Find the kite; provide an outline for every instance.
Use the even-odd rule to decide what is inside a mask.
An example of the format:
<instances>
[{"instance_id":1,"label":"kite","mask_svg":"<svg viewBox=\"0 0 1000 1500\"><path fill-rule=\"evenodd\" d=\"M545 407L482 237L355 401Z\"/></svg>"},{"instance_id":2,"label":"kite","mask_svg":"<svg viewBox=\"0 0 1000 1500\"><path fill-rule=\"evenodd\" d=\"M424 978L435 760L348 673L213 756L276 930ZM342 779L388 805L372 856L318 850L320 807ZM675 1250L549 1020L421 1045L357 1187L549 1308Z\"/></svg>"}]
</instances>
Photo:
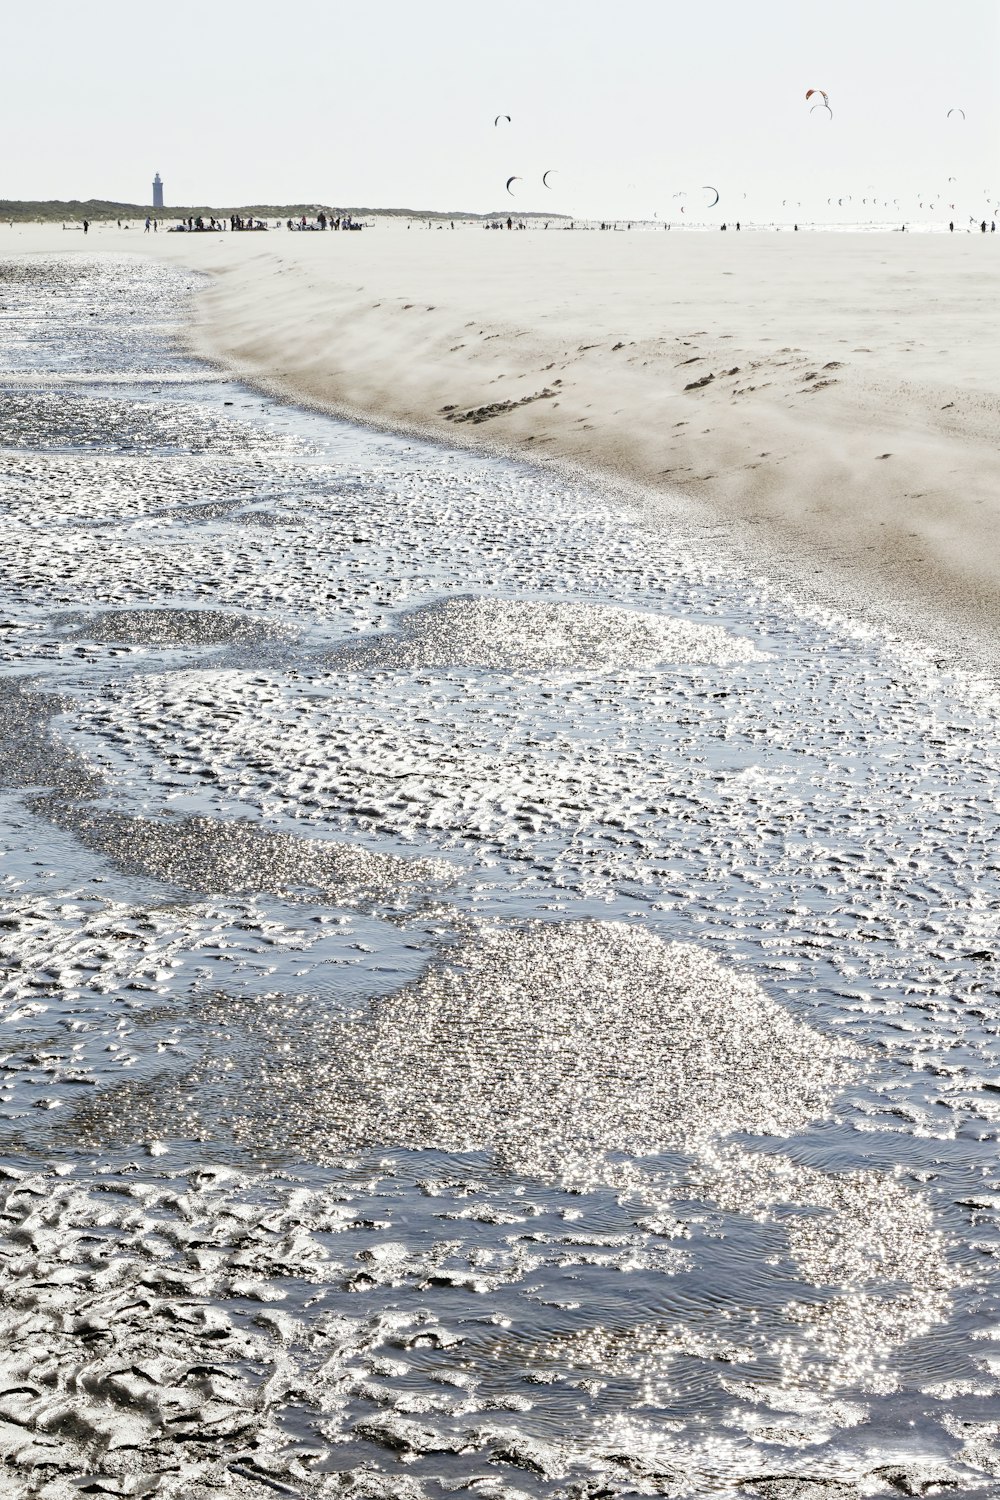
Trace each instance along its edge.
<instances>
[{"instance_id":1,"label":"kite","mask_svg":"<svg viewBox=\"0 0 1000 1500\"><path fill-rule=\"evenodd\" d=\"M516 175L513 175L507 179L506 186L507 191L511 196L515 196L511 191L511 184L516 180L524 180Z\"/></svg>"},{"instance_id":2,"label":"kite","mask_svg":"<svg viewBox=\"0 0 1000 1500\"><path fill-rule=\"evenodd\" d=\"M547 180L548 176L553 175L555 169L549 169L543 173L542 178L543 185L547 188L549 187Z\"/></svg>"},{"instance_id":3,"label":"kite","mask_svg":"<svg viewBox=\"0 0 1000 1500\"><path fill-rule=\"evenodd\" d=\"M509 123L511 123L511 117L508 115L500 114L495 117L494 125L496 129L501 120L505 120Z\"/></svg>"},{"instance_id":4,"label":"kite","mask_svg":"<svg viewBox=\"0 0 1000 1500\"><path fill-rule=\"evenodd\" d=\"M950 118L953 114L957 114L961 115L962 119L966 120L966 115L964 110L958 107L949 109L946 118Z\"/></svg>"},{"instance_id":5,"label":"kite","mask_svg":"<svg viewBox=\"0 0 1000 1500\"><path fill-rule=\"evenodd\" d=\"M717 188L710 185L704 185L704 190L714 192L715 196L714 200L706 206L713 207L720 201L720 195Z\"/></svg>"},{"instance_id":6,"label":"kite","mask_svg":"<svg viewBox=\"0 0 1000 1500\"><path fill-rule=\"evenodd\" d=\"M805 99L807 103L815 94L821 95L821 102L818 101L815 105L811 106L810 113L814 112L818 108L826 109L831 119L833 118L833 112L830 106L828 93L822 89L811 88L806 91Z\"/></svg>"}]
</instances>

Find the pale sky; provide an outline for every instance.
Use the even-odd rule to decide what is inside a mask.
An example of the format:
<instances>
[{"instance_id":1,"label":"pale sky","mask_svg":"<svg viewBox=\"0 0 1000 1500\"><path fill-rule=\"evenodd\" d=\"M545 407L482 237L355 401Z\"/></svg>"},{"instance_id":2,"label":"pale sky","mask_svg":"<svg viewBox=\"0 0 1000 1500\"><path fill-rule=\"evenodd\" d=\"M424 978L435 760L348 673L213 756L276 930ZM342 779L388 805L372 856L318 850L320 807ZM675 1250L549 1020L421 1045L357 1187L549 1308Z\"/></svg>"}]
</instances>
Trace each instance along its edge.
<instances>
[{"instance_id":1,"label":"pale sky","mask_svg":"<svg viewBox=\"0 0 1000 1500\"><path fill-rule=\"evenodd\" d=\"M161 171L170 203L306 202L487 211L501 206L603 217L698 218L865 217L860 198L896 199L907 219L989 216L1000 194L1000 0L507 0L489 5L470 0L180 0L156 6L123 0L38 0L6 10L4 28L2 198L97 197L148 203L153 172ZM827 90L835 118L805 103L808 87ZM719 187L720 205L708 215L703 183ZM827 211L825 199L850 196L853 204ZM503 190L511 173L520 177L513 200Z\"/></svg>"}]
</instances>

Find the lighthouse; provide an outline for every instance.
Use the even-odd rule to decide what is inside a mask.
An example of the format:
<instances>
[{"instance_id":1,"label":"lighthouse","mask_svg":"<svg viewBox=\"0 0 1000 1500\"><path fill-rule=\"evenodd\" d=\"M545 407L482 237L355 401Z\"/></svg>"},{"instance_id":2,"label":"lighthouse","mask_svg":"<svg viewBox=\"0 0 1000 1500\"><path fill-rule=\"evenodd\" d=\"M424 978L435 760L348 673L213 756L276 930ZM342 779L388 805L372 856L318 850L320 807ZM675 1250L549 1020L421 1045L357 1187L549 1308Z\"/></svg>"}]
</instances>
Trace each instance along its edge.
<instances>
[{"instance_id":1,"label":"lighthouse","mask_svg":"<svg viewBox=\"0 0 1000 1500\"><path fill-rule=\"evenodd\" d=\"M163 185L158 171L155 175L152 186L152 201L154 209L161 209L164 207L163 194Z\"/></svg>"}]
</instances>

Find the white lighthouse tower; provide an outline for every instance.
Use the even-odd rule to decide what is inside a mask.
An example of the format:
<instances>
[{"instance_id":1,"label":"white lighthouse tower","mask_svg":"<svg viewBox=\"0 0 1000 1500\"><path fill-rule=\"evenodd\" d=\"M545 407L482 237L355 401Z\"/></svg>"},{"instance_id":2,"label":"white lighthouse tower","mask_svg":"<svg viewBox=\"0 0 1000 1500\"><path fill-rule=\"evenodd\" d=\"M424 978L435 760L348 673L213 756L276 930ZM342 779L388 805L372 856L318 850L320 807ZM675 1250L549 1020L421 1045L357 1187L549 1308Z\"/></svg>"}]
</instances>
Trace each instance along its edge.
<instances>
[{"instance_id":1,"label":"white lighthouse tower","mask_svg":"<svg viewBox=\"0 0 1000 1500\"><path fill-rule=\"evenodd\" d=\"M155 175L152 186L153 204L154 209L163 209L164 205L163 196L163 185L158 171Z\"/></svg>"}]
</instances>

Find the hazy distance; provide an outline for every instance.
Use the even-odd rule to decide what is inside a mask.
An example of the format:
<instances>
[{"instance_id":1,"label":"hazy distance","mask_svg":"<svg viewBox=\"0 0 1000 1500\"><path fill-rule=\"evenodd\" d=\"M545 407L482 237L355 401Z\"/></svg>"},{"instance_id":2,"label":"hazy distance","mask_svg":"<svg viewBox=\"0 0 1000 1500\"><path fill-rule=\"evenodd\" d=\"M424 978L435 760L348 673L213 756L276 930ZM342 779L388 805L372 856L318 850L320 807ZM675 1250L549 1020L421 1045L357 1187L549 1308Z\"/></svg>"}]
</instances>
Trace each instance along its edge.
<instances>
[{"instance_id":1,"label":"hazy distance","mask_svg":"<svg viewBox=\"0 0 1000 1500\"><path fill-rule=\"evenodd\" d=\"M998 8L993 0L961 0L945 9L935 0L839 0L805 6L798 0L708 0L697 7L671 0L469 6L456 0L382 0L367 7L289 0L278 8L257 0L177 0L169 7L137 7L118 0L17 7L6 19L5 134L18 148L5 154L0 197L148 199L154 170L165 178L167 204L305 201L486 211L499 206L610 217L717 218L811 215L839 197L889 199L916 219L921 198L934 218L988 214L987 195L996 193ZM809 86L827 90L835 117L810 112L804 96ZM702 183L719 187L721 204L708 216ZM503 192L509 175L518 174L516 201Z\"/></svg>"}]
</instances>

